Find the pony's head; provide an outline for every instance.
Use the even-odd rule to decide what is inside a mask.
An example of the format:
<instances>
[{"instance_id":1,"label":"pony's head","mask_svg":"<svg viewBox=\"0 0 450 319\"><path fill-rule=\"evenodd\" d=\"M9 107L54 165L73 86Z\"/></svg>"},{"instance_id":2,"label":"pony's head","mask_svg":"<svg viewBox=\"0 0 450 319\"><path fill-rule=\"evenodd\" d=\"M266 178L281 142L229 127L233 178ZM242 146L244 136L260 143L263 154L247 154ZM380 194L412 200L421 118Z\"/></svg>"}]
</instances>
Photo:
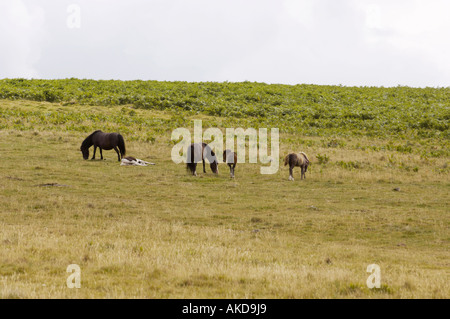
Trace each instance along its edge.
<instances>
[{"instance_id":1,"label":"pony's head","mask_svg":"<svg viewBox=\"0 0 450 319\"><path fill-rule=\"evenodd\" d=\"M217 158L213 158L215 159L210 163L210 167L213 173L217 174L219 173L218 166L219 162L218 164Z\"/></svg>"},{"instance_id":2,"label":"pony's head","mask_svg":"<svg viewBox=\"0 0 450 319\"><path fill-rule=\"evenodd\" d=\"M83 141L81 145L80 150L82 153L84 159L87 160L89 156L89 149L93 144L92 139L95 134L102 131L98 130L91 134Z\"/></svg>"},{"instance_id":3,"label":"pony's head","mask_svg":"<svg viewBox=\"0 0 450 319\"><path fill-rule=\"evenodd\" d=\"M202 159L208 159L208 161L210 164L211 171L215 174L217 174L219 173L218 166L219 162L215 153L206 143L203 143L203 150Z\"/></svg>"},{"instance_id":4,"label":"pony's head","mask_svg":"<svg viewBox=\"0 0 450 319\"><path fill-rule=\"evenodd\" d=\"M84 160L87 160L89 157L89 149L92 144L91 140L91 136L93 135L91 135L85 139L82 143L80 149L80 150L82 153Z\"/></svg>"},{"instance_id":5,"label":"pony's head","mask_svg":"<svg viewBox=\"0 0 450 319\"><path fill-rule=\"evenodd\" d=\"M84 161L85 159L86 161L89 157L89 148L85 148L81 147L80 150L82 153Z\"/></svg>"},{"instance_id":6,"label":"pony's head","mask_svg":"<svg viewBox=\"0 0 450 319\"><path fill-rule=\"evenodd\" d=\"M210 166L211 170L214 174L218 174L219 173L218 166L219 162L216 156L216 155L209 146L206 146L204 150L204 156L206 152L206 156L203 157L206 157L210 163Z\"/></svg>"}]
</instances>

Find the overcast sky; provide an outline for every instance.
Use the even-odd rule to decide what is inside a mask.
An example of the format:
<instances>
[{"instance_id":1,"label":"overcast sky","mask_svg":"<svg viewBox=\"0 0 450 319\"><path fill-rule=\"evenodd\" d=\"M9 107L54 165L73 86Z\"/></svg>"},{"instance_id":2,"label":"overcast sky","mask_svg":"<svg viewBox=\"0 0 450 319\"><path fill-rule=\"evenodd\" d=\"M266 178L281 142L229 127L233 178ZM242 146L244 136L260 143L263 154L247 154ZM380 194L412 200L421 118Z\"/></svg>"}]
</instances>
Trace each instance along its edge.
<instances>
[{"instance_id":1,"label":"overcast sky","mask_svg":"<svg viewBox=\"0 0 450 319\"><path fill-rule=\"evenodd\" d=\"M445 0L128 0L0 0L0 78L68 78L72 77L98 79L192 81L250 81L293 84L297 83L357 86L391 86L404 85L418 87L450 87L450 1Z\"/></svg>"}]
</instances>

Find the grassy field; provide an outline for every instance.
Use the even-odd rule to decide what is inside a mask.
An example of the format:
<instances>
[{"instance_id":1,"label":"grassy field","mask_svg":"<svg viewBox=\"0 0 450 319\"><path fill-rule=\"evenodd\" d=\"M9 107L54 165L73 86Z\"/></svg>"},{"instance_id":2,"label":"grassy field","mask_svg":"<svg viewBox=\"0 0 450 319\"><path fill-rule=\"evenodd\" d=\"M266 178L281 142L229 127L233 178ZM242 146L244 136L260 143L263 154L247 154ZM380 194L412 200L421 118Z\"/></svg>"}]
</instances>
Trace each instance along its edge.
<instances>
[{"instance_id":1,"label":"grassy field","mask_svg":"<svg viewBox=\"0 0 450 319\"><path fill-rule=\"evenodd\" d=\"M299 180L299 169L294 171L296 181L288 182L288 169L282 166L276 175L259 175L259 164L237 164L235 180L230 179L226 165L221 164L219 177L210 172L194 177L188 175L184 166L174 164L170 158L172 129L180 126L193 127L192 119L203 119L204 126L233 127L266 122L249 117L240 118L176 109L145 109L132 104L99 106L81 105L77 103L26 101L0 100L0 151L2 155L0 194L2 208L0 215L0 298L450 298L449 203L450 199L448 123L440 130L433 127L417 127L432 133L398 137L391 131L385 136L329 130L322 134L309 134L308 125L299 131L281 129L280 157L291 151L305 151L312 161L305 180ZM120 132L124 135L129 155L157 163L148 167L120 167L114 151L104 151L105 161L84 161L79 150L82 140L95 129ZM81 289L69 289L66 285L68 264L78 264L81 269ZM381 269L381 289L367 289L368 264L378 264ZM448 106L442 106L437 112L448 113Z\"/></svg>"}]
</instances>

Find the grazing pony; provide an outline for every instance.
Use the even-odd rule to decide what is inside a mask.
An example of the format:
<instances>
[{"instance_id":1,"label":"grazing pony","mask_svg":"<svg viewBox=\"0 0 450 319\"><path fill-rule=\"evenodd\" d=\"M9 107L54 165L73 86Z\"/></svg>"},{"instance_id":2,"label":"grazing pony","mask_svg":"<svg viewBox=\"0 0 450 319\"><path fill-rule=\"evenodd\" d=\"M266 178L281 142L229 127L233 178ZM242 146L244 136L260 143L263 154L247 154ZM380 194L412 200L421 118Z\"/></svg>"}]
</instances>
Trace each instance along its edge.
<instances>
[{"instance_id":1,"label":"grazing pony","mask_svg":"<svg viewBox=\"0 0 450 319\"><path fill-rule=\"evenodd\" d=\"M188 147L187 154L187 161L186 159L187 168L191 171L192 175L197 176L196 170L197 162L202 161L203 163L203 172L206 173L205 166L205 158L209 160L211 170L214 174L218 174L218 165L219 163L215 154L210 147L210 146L205 143L193 143Z\"/></svg>"},{"instance_id":2,"label":"grazing pony","mask_svg":"<svg viewBox=\"0 0 450 319\"><path fill-rule=\"evenodd\" d=\"M308 164L309 166L309 161L306 154L302 152L298 154L292 153L288 154L285 158L284 163L285 167L288 163L289 165L289 174L290 172L289 180L293 181L294 180L293 173L293 169L296 165L297 166L301 168L301 179L306 178L305 174L307 170Z\"/></svg>"},{"instance_id":3,"label":"grazing pony","mask_svg":"<svg viewBox=\"0 0 450 319\"><path fill-rule=\"evenodd\" d=\"M118 161L121 161L121 157L125 155L126 151L123 136L117 133L105 133L100 130L97 130L87 137L82 143L80 149L82 153L85 160L89 159L89 148L94 144L94 151L93 155L92 160L94 160L97 147L100 149L101 159L103 159L102 150L109 150L114 149L118 156Z\"/></svg>"},{"instance_id":4,"label":"grazing pony","mask_svg":"<svg viewBox=\"0 0 450 319\"><path fill-rule=\"evenodd\" d=\"M230 168L230 177L233 178L234 178L234 173L237 161L237 157L236 153L232 152L232 151L228 149L223 152L223 162L227 163L227 164Z\"/></svg>"}]
</instances>

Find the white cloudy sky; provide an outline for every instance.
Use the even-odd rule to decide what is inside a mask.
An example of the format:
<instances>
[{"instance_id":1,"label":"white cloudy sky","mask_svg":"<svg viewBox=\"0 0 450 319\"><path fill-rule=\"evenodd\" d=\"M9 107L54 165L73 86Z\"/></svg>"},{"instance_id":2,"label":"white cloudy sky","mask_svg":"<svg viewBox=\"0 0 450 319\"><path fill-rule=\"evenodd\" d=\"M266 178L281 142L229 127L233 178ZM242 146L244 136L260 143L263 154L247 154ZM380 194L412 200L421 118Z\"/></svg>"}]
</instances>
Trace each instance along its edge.
<instances>
[{"instance_id":1,"label":"white cloudy sky","mask_svg":"<svg viewBox=\"0 0 450 319\"><path fill-rule=\"evenodd\" d=\"M250 81L295 84L299 83L368 86L389 86L404 85L420 87L431 86L450 87L450 1L445 0L71 0L0 0L0 78L67 78L168 80L193 81ZM73 17L67 9L72 3L80 7L80 28L69 28L67 22Z\"/></svg>"}]
</instances>

